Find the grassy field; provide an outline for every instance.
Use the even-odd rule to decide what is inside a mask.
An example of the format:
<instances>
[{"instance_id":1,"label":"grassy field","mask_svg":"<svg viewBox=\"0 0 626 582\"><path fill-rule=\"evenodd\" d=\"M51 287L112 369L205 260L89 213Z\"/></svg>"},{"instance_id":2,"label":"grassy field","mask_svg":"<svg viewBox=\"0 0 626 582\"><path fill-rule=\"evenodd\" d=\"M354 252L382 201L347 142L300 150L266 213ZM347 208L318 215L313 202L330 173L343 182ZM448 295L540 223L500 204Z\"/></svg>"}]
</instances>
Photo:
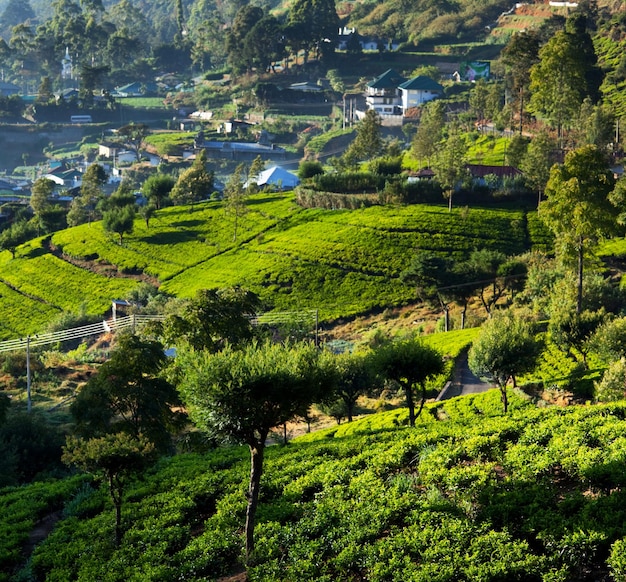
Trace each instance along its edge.
<instances>
[{"instance_id":1,"label":"grassy field","mask_svg":"<svg viewBox=\"0 0 626 582\"><path fill-rule=\"evenodd\" d=\"M50 317L61 311L77 311L84 303L89 313L104 315L113 300L125 297L140 283L135 276L143 273L160 282L162 290L180 297L189 297L202 288L242 285L258 293L269 309L318 309L321 320L331 320L414 301L414 289L399 279L418 249L461 258L480 248L498 249L508 255L519 255L534 246L545 246L544 231L535 227L534 214L518 210L490 208L453 209L450 214L444 205L379 206L350 211L303 209L295 204L292 194L258 194L249 199L245 216L241 217L235 234L234 221L220 202L208 202L189 207L169 207L158 212L148 226L137 218L133 233L125 237L123 246L98 223L86 224L53 234L50 243L59 250L55 256L41 238L19 248L15 259L7 252L0 253L0 282L10 287L0 298L0 306L7 315L0 325L0 338L39 332ZM34 316L25 319L15 304L22 299ZM86 262L78 267L63 259L59 253Z\"/></svg>"}]
</instances>

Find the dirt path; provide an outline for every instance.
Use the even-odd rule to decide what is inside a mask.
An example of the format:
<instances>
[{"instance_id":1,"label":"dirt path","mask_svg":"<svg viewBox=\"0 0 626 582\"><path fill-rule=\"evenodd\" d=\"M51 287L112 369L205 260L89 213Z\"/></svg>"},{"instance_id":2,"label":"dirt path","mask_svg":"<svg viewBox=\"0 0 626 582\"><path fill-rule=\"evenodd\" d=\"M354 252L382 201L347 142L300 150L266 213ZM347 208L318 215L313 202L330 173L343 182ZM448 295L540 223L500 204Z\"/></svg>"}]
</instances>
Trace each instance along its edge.
<instances>
[{"instance_id":1,"label":"dirt path","mask_svg":"<svg viewBox=\"0 0 626 582\"><path fill-rule=\"evenodd\" d=\"M50 514L49 514L36 523L34 528L30 533L29 538L22 548L22 557L25 563L29 559L36 546L44 540L46 539L62 516L62 510L58 510Z\"/></svg>"}]
</instances>

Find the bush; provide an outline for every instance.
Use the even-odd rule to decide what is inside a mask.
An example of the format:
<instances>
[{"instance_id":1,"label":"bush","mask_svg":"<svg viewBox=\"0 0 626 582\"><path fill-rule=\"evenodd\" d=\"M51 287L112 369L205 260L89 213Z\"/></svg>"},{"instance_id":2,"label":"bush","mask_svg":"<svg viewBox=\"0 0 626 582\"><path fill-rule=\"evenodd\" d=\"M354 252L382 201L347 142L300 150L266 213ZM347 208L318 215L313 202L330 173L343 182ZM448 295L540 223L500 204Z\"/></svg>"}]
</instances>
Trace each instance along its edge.
<instances>
[{"instance_id":1,"label":"bush","mask_svg":"<svg viewBox=\"0 0 626 582\"><path fill-rule=\"evenodd\" d=\"M324 173L323 167L321 163L317 161L304 161L299 165L298 176L301 180L306 180L322 174Z\"/></svg>"}]
</instances>

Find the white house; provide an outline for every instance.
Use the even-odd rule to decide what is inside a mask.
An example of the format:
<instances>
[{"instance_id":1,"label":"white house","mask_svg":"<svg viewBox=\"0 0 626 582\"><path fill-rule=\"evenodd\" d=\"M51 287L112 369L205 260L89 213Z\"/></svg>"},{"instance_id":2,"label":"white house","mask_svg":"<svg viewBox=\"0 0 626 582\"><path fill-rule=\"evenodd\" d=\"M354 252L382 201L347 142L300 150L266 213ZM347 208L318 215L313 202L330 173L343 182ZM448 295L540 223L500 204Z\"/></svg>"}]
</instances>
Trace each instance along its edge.
<instances>
[{"instance_id":1,"label":"white house","mask_svg":"<svg viewBox=\"0 0 626 582\"><path fill-rule=\"evenodd\" d=\"M397 115L401 114L402 99L399 87L402 83L406 82L406 78L402 76L392 69L389 69L381 75L368 83L366 87L366 105L368 109L372 109L381 115Z\"/></svg>"},{"instance_id":2,"label":"white house","mask_svg":"<svg viewBox=\"0 0 626 582\"><path fill-rule=\"evenodd\" d=\"M430 78L425 76L417 76L399 85L399 89L401 93L402 110L404 114L410 107L420 107L423 103L442 96L444 91L443 86Z\"/></svg>"},{"instance_id":3,"label":"white house","mask_svg":"<svg viewBox=\"0 0 626 582\"><path fill-rule=\"evenodd\" d=\"M444 89L441 85L428 77L418 76L408 80L392 69L390 69L367 84L366 93L366 108L375 110L383 119L391 120L396 119L400 121L410 108L419 106L426 102L443 95Z\"/></svg>"}]
</instances>

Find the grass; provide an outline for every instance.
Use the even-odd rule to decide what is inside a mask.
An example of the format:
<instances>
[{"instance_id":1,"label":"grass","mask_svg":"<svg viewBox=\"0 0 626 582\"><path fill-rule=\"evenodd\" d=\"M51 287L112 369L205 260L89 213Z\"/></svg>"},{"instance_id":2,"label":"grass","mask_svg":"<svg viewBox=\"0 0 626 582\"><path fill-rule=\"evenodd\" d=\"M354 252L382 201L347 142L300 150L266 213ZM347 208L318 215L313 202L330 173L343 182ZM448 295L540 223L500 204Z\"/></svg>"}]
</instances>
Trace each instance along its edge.
<instances>
[{"instance_id":1,"label":"grass","mask_svg":"<svg viewBox=\"0 0 626 582\"><path fill-rule=\"evenodd\" d=\"M123 97L121 98L116 98L116 101L126 107L144 109L167 109L163 102L163 97Z\"/></svg>"}]
</instances>

